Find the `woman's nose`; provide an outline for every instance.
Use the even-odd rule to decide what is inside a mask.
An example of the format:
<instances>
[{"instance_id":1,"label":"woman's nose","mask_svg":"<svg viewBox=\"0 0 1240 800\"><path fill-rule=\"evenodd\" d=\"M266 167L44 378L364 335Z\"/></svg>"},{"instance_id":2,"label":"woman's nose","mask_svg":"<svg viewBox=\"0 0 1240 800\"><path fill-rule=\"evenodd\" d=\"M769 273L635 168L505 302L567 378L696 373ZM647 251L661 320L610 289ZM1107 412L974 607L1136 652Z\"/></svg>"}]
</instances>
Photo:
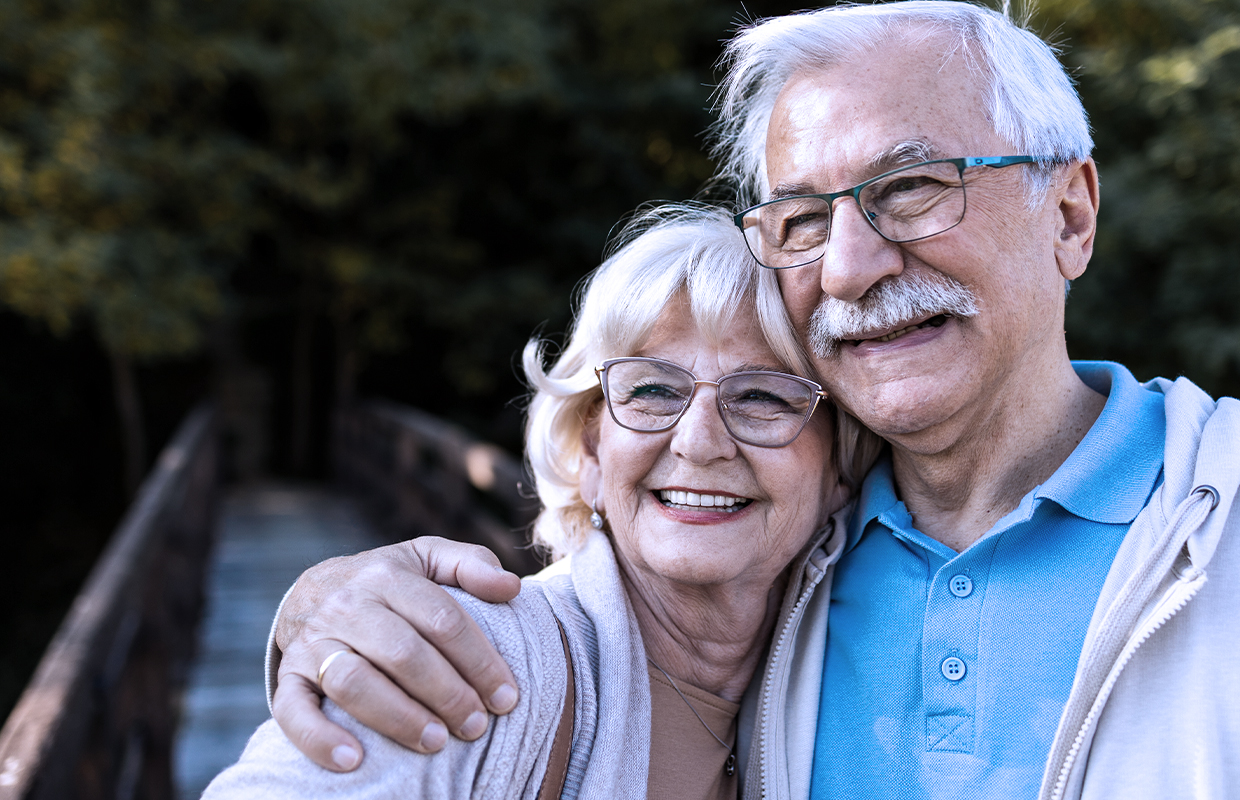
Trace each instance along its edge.
<instances>
[{"instance_id":1,"label":"woman's nose","mask_svg":"<svg viewBox=\"0 0 1240 800\"><path fill-rule=\"evenodd\" d=\"M703 382L698 384L688 406L673 430L671 446L673 452L695 464L704 464L716 459L730 459L737 453L736 443L727 430L719 411L717 397L718 386Z\"/></svg>"}]
</instances>

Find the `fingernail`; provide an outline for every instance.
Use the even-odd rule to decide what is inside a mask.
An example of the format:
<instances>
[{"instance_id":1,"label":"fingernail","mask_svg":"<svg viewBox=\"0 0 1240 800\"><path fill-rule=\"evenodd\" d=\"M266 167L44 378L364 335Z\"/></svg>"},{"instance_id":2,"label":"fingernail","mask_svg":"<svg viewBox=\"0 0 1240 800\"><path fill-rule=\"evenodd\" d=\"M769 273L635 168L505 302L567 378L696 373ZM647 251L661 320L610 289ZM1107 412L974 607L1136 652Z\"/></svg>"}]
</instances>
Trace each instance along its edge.
<instances>
[{"instance_id":1,"label":"fingernail","mask_svg":"<svg viewBox=\"0 0 1240 800\"><path fill-rule=\"evenodd\" d=\"M425 726L420 741L421 746L427 751L432 752L440 750L446 743L448 735L448 731L444 725L433 721Z\"/></svg>"},{"instance_id":2,"label":"fingernail","mask_svg":"<svg viewBox=\"0 0 1240 800\"><path fill-rule=\"evenodd\" d=\"M470 715L462 726L461 731L462 737L468 740L472 740L482 735L486 728L487 724L487 718L485 714L476 711Z\"/></svg>"},{"instance_id":3,"label":"fingernail","mask_svg":"<svg viewBox=\"0 0 1240 800\"><path fill-rule=\"evenodd\" d=\"M360 755L356 749L349 745L339 745L333 749L331 754L333 762L341 769L347 771L352 770L357 767L361 759Z\"/></svg>"},{"instance_id":4,"label":"fingernail","mask_svg":"<svg viewBox=\"0 0 1240 800\"><path fill-rule=\"evenodd\" d=\"M490 699L491 708L500 713L505 713L509 711L516 705L518 698L518 694L515 688L508 684L503 684L494 692Z\"/></svg>"}]
</instances>

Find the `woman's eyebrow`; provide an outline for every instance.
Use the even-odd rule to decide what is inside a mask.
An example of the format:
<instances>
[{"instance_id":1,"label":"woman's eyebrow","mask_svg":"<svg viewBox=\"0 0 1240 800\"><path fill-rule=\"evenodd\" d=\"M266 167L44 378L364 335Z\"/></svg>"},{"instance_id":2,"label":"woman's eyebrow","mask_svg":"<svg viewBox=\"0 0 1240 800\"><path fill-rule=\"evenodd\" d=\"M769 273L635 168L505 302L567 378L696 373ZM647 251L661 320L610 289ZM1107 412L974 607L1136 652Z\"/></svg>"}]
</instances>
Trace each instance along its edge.
<instances>
[{"instance_id":1,"label":"woman's eyebrow","mask_svg":"<svg viewBox=\"0 0 1240 800\"><path fill-rule=\"evenodd\" d=\"M726 374L733 374L743 372L773 372L788 373L787 369L781 366L773 366L769 364L753 363L745 363L727 372Z\"/></svg>"}]
</instances>

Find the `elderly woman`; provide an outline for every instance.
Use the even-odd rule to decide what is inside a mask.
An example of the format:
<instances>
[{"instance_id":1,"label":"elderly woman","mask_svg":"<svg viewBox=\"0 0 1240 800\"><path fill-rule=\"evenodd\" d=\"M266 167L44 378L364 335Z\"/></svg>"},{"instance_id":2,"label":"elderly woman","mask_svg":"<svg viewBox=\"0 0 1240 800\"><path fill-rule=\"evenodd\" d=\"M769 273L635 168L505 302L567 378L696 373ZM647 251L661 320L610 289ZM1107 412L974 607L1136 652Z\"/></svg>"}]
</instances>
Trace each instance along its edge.
<instances>
[{"instance_id":1,"label":"elderly woman","mask_svg":"<svg viewBox=\"0 0 1240 800\"><path fill-rule=\"evenodd\" d=\"M524 365L535 394L528 414L527 451L544 507L534 538L570 565L558 575L525 581L518 598L497 606L455 593L512 668L520 686L520 704L473 742L453 740L437 755L416 754L368 730L326 701L327 714L359 737L368 756L354 773L328 773L300 754L271 721L259 728L239 762L214 780L204 798L247 797L674 797L678 800L737 797L736 738L738 703L762 660L781 616L794 619L805 578L819 576L826 556L820 545L835 531L830 516L844 504L855 477L854 450L833 437L834 412L812 375L769 272L757 268L722 210L678 208L649 213L628 229L620 247L590 278L569 343L550 371L544 371L545 343L530 342Z\"/></svg>"}]
</instances>

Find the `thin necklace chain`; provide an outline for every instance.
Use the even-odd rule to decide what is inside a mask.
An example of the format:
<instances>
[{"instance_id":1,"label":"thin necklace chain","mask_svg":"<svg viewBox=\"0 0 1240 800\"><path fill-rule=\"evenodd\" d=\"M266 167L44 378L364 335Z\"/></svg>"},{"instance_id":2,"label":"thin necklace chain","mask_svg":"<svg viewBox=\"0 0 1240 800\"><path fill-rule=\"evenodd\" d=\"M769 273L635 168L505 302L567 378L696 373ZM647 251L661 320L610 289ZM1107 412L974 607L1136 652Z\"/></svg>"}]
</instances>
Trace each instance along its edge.
<instances>
[{"instance_id":1,"label":"thin necklace chain","mask_svg":"<svg viewBox=\"0 0 1240 800\"><path fill-rule=\"evenodd\" d=\"M648 662L662 674L698 720L705 730L723 747L728 751L729 755L725 761L724 769L726 776L731 777L735 772L735 755L732 747L728 745L713 731L668 673L648 656Z\"/></svg>"}]
</instances>

